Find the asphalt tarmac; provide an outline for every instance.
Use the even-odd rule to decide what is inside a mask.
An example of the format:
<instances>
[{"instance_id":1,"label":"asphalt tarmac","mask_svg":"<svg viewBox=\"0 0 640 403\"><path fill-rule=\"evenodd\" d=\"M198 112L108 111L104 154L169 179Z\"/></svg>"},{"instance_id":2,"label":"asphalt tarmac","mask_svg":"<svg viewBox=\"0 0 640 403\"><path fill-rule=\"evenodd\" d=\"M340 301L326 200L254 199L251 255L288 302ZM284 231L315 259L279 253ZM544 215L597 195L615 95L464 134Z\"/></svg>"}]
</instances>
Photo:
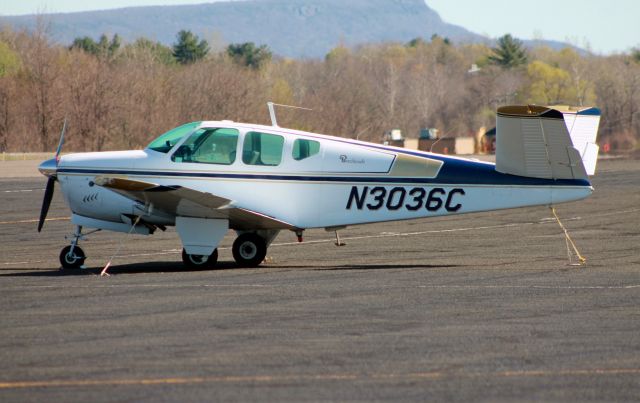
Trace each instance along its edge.
<instances>
[{"instance_id":1,"label":"asphalt tarmac","mask_svg":"<svg viewBox=\"0 0 640 403\"><path fill-rule=\"evenodd\" d=\"M640 160L605 160L599 162L594 196L584 201L558 206L558 213L587 262L586 267L569 266L564 235L547 208L542 207L348 228L340 233L345 246L335 247L332 233L316 230L305 233L305 243L297 244L293 233L281 233L269 250L267 263L257 269L235 269L227 236L220 249L220 270L190 271L181 267L178 235L172 230L149 237L108 233L93 234L81 244L88 256L87 269L76 275L59 271L58 255L72 229L60 192L56 194L42 234L35 230L45 178L0 178L0 402L207 401L634 401L640 400ZM114 255L109 278L96 275Z\"/></svg>"}]
</instances>

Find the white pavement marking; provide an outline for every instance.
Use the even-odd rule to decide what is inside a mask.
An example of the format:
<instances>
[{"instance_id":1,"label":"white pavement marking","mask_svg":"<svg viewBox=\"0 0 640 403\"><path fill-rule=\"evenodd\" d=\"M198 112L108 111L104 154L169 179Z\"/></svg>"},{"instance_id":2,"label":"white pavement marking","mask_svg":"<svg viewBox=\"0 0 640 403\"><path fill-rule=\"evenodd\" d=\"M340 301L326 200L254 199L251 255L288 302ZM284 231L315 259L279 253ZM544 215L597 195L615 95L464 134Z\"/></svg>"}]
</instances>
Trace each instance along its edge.
<instances>
[{"instance_id":1,"label":"white pavement marking","mask_svg":"<svg viewBox=\"0 0 640 403\"><path fill-rule=\"evenodd\" d=\"M30 189L12 190L5 190L1 192L3 193L19 193L28 192L39 191L43 191L46 189L42 188L38 188L40 189Z\"/></svg>"},{"instance_id":2,"label":"white pavement marking","mask_svg":"<svg viewBox=\"0 0 640 403\"><path fill-rule=\"evenodd\" d=\"M0 225L17 224L31 223L35 223L39 222L39 219L25 219L27 220L7 221L0 221ZM59 221L70 220L70 218L68 217L56 217L52 218L48 218L44 220L46 221Z\"/></svg>"},{"instance_id":3,"label":"white pavement marking","mask_svg":"<svg viewBox=\"0 0 640 403\"><path fill-rule=\"evenodd\" d=\"M348 237L342 237L341 240L355 240L412 236L439 233L459 232L466 231L503 228L524 225L528 225L537 224L534 222L523 223L473 227L468 227L451 229L435 230L422 231L418 232L396 233L383 232L379 234ZM292 246L329 243L335 242L334 238L308 241L300 242L291 242L273 243L269 247L288 246ZM140 253L136 254L118 255L114 257L118 258L137 257L177 254L181 253L181 249L172 249L159 252ZM232 249L229 247L219 247L218 250L227 250ZM566 219L566 221L581 219L578 217Z\"/></svg>"},{"instance_id":4,"label":"white pavement marking","mask_svg":"<svg viewBox=\"0 0 640 403\"><path fill-rule=\"evenodd\" d=\"M44 262L41 260L39 261L33 261L15 262L16 261L10 262L4 262L0 263L2 265L7 265L22 264L26 264L39 263Z\"/></svg>"},{"instance_id":5,"label":"white pavement marking","mask_svg":"<svg viewBox=\"0 0 640 403\"><path fill-rule=\"evenodd\" d=\"M368 235L348 237L343 237L342 241L357 240L415 236L431 234L459 232L493 229L507 228L540 224L552 224L556 222L545 217L537 221L484 226L453 228L447 229L397 233L382 232L375 235ZM301 242L292 242L274 243L270 247L287 246L300 246L314 244L335 243L335 238L333 238ZM162 255L178 254L181 253L181 249L173 249L160 252L153 252L114 256L120 258L142 257ZM639 208L622 211L618 211L595 214L591 214L589 218L626 214L632 213L640 211ZM42 261L33 261L31 262L0 262L1 265L38 263ZM583 218L579 216L562 219L565 221L573 221L582 220ZM39 220L26 220L14 222L0 222L0 224L11 223L36 222ZM60 217L58 218L52 218L46 220L67 220L70 218ZM228 247L220 247L219 250L226 250L231 249Z\"/></svg>"}]
</instances>

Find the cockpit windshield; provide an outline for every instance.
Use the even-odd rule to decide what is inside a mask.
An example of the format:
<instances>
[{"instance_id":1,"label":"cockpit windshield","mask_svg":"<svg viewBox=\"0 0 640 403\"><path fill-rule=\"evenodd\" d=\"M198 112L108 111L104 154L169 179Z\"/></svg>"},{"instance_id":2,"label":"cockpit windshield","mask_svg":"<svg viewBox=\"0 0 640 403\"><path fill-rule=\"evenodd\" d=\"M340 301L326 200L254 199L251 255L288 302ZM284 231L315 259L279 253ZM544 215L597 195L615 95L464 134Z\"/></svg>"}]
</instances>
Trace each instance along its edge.
<instances>
[{"instance_id":1,"label":"cockpit windshield","mask_svg":"<svg viewBox=\"0 0 640 403\"><path fill-rule=\"evenodd\" d=\"M167 153L186 135L190 134L197 127L202 123L200 122L193 122L175 128L163 134L151 142L147 147L148 149L163 153Z\"/></svg>"}]
</instances>

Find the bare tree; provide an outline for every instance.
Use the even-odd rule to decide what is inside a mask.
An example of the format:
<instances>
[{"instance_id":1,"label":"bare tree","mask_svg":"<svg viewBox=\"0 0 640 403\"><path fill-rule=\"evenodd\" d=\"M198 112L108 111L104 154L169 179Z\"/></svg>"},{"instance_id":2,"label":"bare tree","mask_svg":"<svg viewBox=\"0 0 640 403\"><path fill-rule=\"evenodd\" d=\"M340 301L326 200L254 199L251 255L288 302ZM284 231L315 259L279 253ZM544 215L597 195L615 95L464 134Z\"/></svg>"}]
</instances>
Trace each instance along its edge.
<instances>
[{"instance_id":1,"label":"bare tree","mask_svg":"<svg viewBox=\"0 0 640 403\"><path fill-rule=\"evenodd\" d=\"M29 101L28 105L33 112L38 135L38 141L41 151L51 151L54 146L55 128L61 127L63 111L58 110L62 102L61 85L62 65L65 61L61 48L51 45L48 38L48 24L39 16L36 28L32 34L22 33L17 43L21 44L21 54L23 62L23 72L25 76L26 97Z\"/></svg>"},{"instance_id":2,"label":"bare tree","mask_svg":"<svg viewBox=\"0 0 640 403\"><path fill-rule=\"evenodd\" d=\"M440 38L407 44L374 44L354 49L338 46L323 60L286 60L275 57L258 70L240 66L223 50L206 58L182 65L174 62L168 47L144 39L106 52L92 53L50 43L45 24L41 22L35 33L2 31L0 38L17 55L19 66L14 73L0 77L0 150L53 150L64 117L69 119L67 150L100 150L141 147L160 133L187 121L227 119L269 124L266 101L290 103L314 109L310 112L280 110L280 122L290 127L379 142L384 131L398 127L413 137L421 127L435 127L450 135L474 133L479 127L492 124L499 105L528 101L532 77L525 68L506 69L490 65L490 48L482 45L454 45ZM617 143L632 148L640 135L640 65L633 56L625 55L603 57L540 48L529 52L530 65L550 66L549 72L562 71L562 97L573 103L589 105L596 100L603 112L601 138L616 139ZM472 63L480 67L469 72Z\"/></svg>"}]
</instances>

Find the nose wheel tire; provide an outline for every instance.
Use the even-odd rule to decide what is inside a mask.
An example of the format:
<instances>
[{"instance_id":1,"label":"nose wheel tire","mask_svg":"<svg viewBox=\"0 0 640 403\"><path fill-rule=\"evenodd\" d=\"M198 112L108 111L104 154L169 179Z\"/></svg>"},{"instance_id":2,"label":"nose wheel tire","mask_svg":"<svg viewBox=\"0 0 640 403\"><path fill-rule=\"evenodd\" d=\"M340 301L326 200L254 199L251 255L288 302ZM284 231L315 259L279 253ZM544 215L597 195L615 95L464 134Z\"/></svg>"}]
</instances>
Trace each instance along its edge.
<instances>
[{"instance_id":1,"label":"nose wheel tire","mask_svg":"<svg viewBox=\"0 0 640 403\"><path fill-rule=\"evenodd\" d=\"M218 251L216 248L210 256L202 255L192 255L187 253L184 248L182 251L182 260L184 264L187 268L194 269L209 269L214 268L217 262L218 256Z\"/></svg>"},{"instance_id":2,"label":"nose wheel tire","mask_svg":"<svg viewBox=\"0 0 640 403\"><path fill-rule=\"evenodd\" d=\"M75 269L79 269L84 263L86 256L84 252L81 248L77 246L73 247L73 251L71 251L71 247L70 245L63 248L60 254L59 258L63 269L71 270Z\"/></svg>"},{"instance_id":3,"label":"nose wheel tire","mask_svg":"<svg viewBox=\"0 0 640 403\"><path fill-rule=\"evenodd\" d=\"M266 257L267 248L265 240L261 237L252 233L246 233L241 235L234 241L232 249L234 259L240 267L257 267Z\"/></svg>"}]
</instances>

